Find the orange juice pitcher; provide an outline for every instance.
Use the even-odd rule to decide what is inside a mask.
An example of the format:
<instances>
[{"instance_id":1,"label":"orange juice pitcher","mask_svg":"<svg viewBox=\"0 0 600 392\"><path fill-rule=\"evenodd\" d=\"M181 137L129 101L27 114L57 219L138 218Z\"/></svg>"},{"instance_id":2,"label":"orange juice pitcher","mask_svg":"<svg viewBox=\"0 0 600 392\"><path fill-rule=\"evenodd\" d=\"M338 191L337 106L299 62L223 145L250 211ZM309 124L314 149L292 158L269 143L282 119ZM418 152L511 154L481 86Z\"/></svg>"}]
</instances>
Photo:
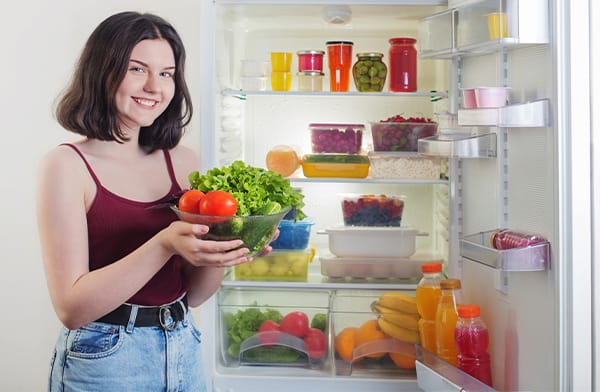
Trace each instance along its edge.
<instances>
[{"instance_id":1,"label":"orange juice pitcher","mask_svg":"<svg viewBox=\"0 0 600 392\"><path fill-rule=\"evenodd\" d=\"M458 352L455 340L455 331L458 318L457 305L461 284L460 279L445 279L440 282L441 290L441 295L436 314L436 348L437 356L443 359L452 365L457 366L458 362L457 356Z\"/></svg>"}]
</instances>

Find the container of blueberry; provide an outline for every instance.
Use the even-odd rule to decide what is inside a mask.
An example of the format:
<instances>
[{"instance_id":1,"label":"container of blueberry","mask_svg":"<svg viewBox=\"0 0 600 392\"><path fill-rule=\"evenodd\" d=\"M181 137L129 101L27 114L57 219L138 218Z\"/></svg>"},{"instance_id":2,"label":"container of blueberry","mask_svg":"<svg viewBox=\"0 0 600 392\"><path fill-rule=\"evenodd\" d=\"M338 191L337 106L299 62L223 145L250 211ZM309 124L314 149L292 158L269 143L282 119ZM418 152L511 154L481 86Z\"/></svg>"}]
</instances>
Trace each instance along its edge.
<instances>
[{"instance_id":1,"label":"container of blueberry","mask_svg":"<svg viewBox=\"0 0 600 392\"><path fill-rule=\"evenodd\" d=\"M343 194L341 203L344 225L349 226L368 226L391 227L400 227L405 200L405 196L392 196L381 194Z\"/></svg>"},{"instance_id":2,"label":"container of blueberry","mask_svg":"<svg viewBox=\"0 0 600 392\"><path fill-rule=\"evenodd\" d=\"M315 222L309 217L300 221L286 220L282 220L278 226L280 233L277 239L270 244L273 249L280 249L301 250L307 248L310 237L311 229Z\"/></svg>"}]
</instances>

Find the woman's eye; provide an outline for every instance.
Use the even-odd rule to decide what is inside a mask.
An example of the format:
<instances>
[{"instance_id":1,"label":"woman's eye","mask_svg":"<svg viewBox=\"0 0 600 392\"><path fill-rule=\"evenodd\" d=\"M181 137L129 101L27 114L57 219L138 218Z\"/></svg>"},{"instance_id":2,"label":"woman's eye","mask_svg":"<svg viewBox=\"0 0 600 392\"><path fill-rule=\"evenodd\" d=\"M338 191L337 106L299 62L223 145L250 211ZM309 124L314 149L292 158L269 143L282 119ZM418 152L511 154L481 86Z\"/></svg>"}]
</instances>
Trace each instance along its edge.
<instances>
[{"instance_id":1,"label":"woman's eye","mask_svg":"<svg viewBox=\"0 0 600 392\"><path fill-rule=\"evenodd\" d=\"M144 72L144 69L142 67L134 66L129 69L134 72L138 72L140 73Z\"/></svg>"},{"instance_id":2,"label":"woman's eye","mask_svg":"<svg viewBox=\"0 0 600 392\"><path fill-rule=\"evenodd\" d=\"M162 72L161 75L162 76L166 78L173 78L173 76L174 76L172 72L164 71L166 72Z\"/></svg>"}]
</instances>

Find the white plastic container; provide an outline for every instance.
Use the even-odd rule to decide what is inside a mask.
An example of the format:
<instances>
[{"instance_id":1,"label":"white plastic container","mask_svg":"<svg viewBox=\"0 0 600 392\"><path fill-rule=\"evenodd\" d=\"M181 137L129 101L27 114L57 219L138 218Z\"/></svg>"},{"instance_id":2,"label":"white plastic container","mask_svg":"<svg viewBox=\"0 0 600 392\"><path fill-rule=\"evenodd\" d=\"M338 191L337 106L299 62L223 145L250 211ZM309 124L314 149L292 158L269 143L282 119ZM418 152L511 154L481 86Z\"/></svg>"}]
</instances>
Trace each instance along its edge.
<instances>
[{"instance_id":1,"label":"white plastic container","mask_svg":"<svg viewBox=\"0 0 600 392\"><path fill-rule=\"evenodd\" d=\"M421 266L428 259L396 258L363 258L357 257L349 258L330 255L323 255L319 257L321 268L321 274L333 278L364 278L387 279L417 279L422 275Z\"/></svg>"},{"instance_id":2,"label":"white plastic container","mask_svg":"<svg viewBox=\"0 0 600 392\"><path fill-rule=\"evenodd\" d=\"M337 226L326 229L325 232L318 232L329 235L329 249L332 254L339 257L408 257L415 254L417 230L409 227L372 227L350 226Z\"/></svg>"},{"instance_id":3,"label":"white plastic container","mask_svg":"<svg viewBox=\"0 0 600 392\"><path fill-rule=\"evenodd\" d=\"M476 87L475 92L476 100L478 108L497 108L506 106L508 98L508 92L510 89L510 87Z\"/></svg>"},{"instance_id":4,"label":"white plastic container","mask_svg":"<svg viewBox=\"0 0 600 392\"><path fill-rule=\"evenodd\" d=\"M265 91L267 88L268 77L264 76L254 76L252 77L241 77L241 86L243 90L250 91Z\"/></svg>"}]
</instances>

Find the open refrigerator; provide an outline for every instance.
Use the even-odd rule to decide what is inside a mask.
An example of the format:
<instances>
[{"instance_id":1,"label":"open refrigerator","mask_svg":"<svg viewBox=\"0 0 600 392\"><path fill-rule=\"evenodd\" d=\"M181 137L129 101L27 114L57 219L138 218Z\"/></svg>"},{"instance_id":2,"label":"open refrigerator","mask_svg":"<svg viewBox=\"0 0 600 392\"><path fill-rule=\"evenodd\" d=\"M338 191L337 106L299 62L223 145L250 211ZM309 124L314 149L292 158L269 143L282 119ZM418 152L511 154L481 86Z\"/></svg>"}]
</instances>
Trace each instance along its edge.
<instances>
[{"instance_id":1,"label":"open refrigerator","mask_svg":"<svg viewBox=\"0 0 600 392\"><path fill-rule=\"evenodd\" d=\"M493 390L417 346L417 371L387 366L348 365L336 357L332 341L341 328L371 316L369 304L385 291L414 292L421 271L403 277L348 279L324 275L320 259L328 254L328 237L320 234L343 221L339 195L351 193L402 195L406 201L401 223L427 235L418 236L412 262L443 261L446 276L462 279L462 300L480 305L483 318L489 328L494 390L560 390L591 386L592 374L590 349L591 315L577 314L576 309L587 309L592 290L588 285L578 286L587 301L575 302L573 280L589 271L590 265L571 266L575 253L589 251L591 232L577 228L577 218L565 218L565 211L585 213L590 201L571 199L576 189L571 177L586 164L585 155L573 156L566 148L585 145L586 138L576 139L564 130L573 125L559 114L572 110L566 89L561 48L570 44L555 17L563 3L543 0L369 1L214 0L202 3L202 90L200 99L202 171L238 160L263 168L268 150L277 145L292 145L301 153L311 153L309 123L369 124L403 112L439 120L438 134L419 141L418 155L442 160L444 169L440 178L306 178L300 169L289 179L304 195L305 211L314 221L309 242L315 253L304 281L238 280L230 270L218 293L202 307L200 316L207 378L213 391L287 390L325 390L340 387L350 391L377 390ZM299 92L293 59L294 76L290 92L244 89L241 73L242 60L268 60L271 51L325 50L327 40L353 41L353 52L382 52L387 64L391 37L415 37L418 43L418 92L390 93L387 83L382 92L358 92L352 81L349 92L331 93L326 65L322 92ZM328 355L320 361L302 360L294 366L254 365L228 355L223 315L253 306L327 314ZM532 250L498 251L489 245L490 232L499 228L521 229L541 233L549 242ZM510 86L509 103L503 108L464 109L463 89L478 86ZM499 12L507 16L507 34L491 39L486 15ZM370 150L368 129L362 140Z\"/></svg>"}]
</instances>

